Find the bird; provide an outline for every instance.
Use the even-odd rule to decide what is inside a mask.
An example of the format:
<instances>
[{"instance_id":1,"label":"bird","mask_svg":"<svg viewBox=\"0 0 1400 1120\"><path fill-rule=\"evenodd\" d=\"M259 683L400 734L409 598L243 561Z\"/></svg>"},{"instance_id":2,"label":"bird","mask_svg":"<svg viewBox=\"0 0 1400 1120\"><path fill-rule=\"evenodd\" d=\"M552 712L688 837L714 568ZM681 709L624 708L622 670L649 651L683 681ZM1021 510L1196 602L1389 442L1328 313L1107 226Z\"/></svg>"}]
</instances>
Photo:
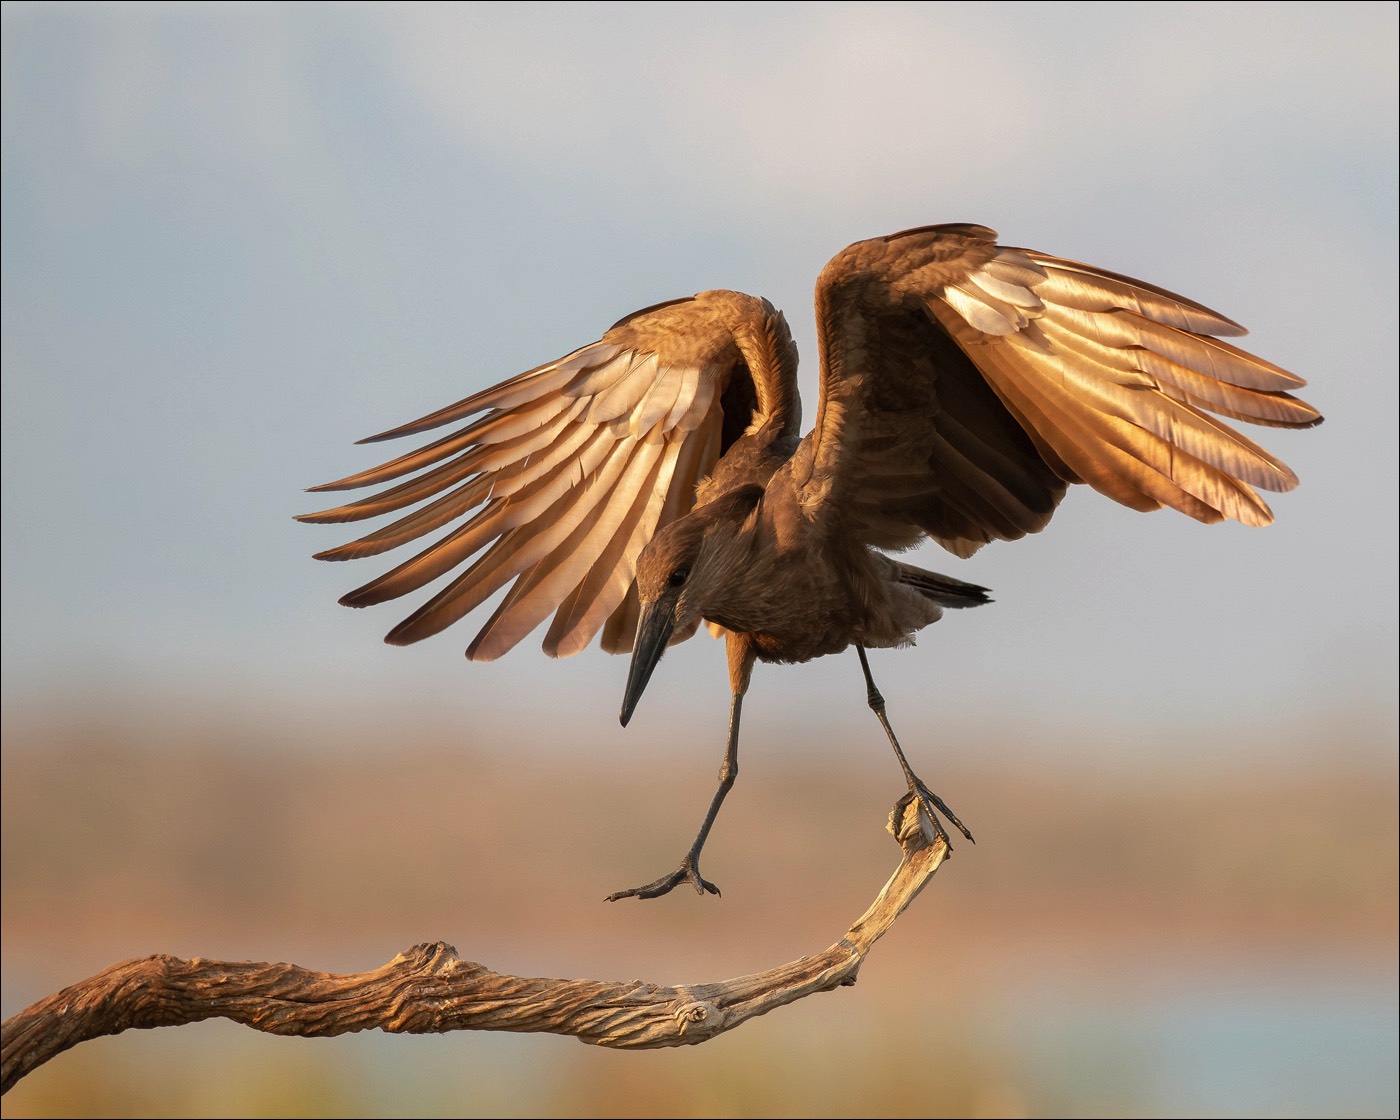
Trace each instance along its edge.
<instances>
[{"instance_id":1,"label":"bird","mask_svg":"<svg viewBox=\"0 0 1400 1120\"><path fill-rule=\"evenodd\" d=\"M382 554L446 526L443 536L339 601L354 608L383 603L453 576L385 637L400 646L437 634L511 585L465 651L471 661L493 661L551 618L542 646L551 658L576 654L598 637L602 650L630 656L619 720L626 726L666 649L705 626L725 642L732 702L719 782L694 841L675 871L607 898L656 898L687 882L700 894L720 892L700 871L701 851L738 772L740 710L756 662L799 663L855 648L873 710L934 836L949 843L940 815L971 841L973 834L909 766L870 670L866 649L907 646L944 612L989 603L987 588L913 566L896 555L928 539L964 559L992 540L1016 540L1044 529L1070 486L1081 483L1136 511L1170 507L1202 523L1270 524L1273 513L1257 491L1285 492L1299 483L1294 471L1225 421L1301 429L1321 423L1320 412L1294 395L1304 379L1223 340L1247 333L1237 322L1164 288L1066 258L1000 244L995 230L976 224L946 222L859 241L836 254L818 275L815 292L820 391L813 428L802 435L795 343L783 314L764 298L712 289L634 311L587 345L362 443L450 431L379 466L310 489L321 493L390 485L363 498L298 518L309 523L345 523L399 513L394 521L316 557L338 562Z\"/></svg>"}]
</instances>

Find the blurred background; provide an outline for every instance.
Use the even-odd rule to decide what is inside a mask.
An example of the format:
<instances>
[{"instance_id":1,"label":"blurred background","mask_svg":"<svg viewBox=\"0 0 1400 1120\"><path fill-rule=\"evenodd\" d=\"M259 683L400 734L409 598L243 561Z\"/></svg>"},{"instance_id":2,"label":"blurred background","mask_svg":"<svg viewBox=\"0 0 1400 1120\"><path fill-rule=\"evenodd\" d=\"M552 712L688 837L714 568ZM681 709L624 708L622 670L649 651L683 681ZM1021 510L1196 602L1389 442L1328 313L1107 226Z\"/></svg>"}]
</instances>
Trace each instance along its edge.
<instances>
[{"instance_id":1,"label":"blurred background","mask_svg":"<svg viewBox=\"0 0 1400 1120\"><path fill-rule=\"evenodd\" d=\"M1395 1116L1397 1109L1396 7L1390 4L721 5L5 5L3 9L3 1014L122 959L160 952L358 972L433 938L501 972L686 984L760 970L831 944L863 910L899 859L882 823L903 785L850 656L757 671L745 710L742 772L704 857L724 896L604 905L603 896L674 867L712 792L729 703L721 647L704 637L670 651L629 729L616 725L626 663L594 651L554 664L529 641L497 664L466 663L470 623L406 650L379 641L406 608L345 611L334 599L388 566L313 563L347 534L290 520L320 504L301 489L381 461L352 442L572 350L635 308L716 286L756 292L786 309L802 352L808 416L816 414L811 287L824 261L851 241L929 222L981 221L1018 243L1141 277L1204 302L1250 327L1250 348L1305 377L1328 422L1315 431L1251 431L1303 478L1264 531L1132 513L1080 488L1044 534L960 560L927 548L915 562L993 587L997 605L951 618L871 663L912 762L976 832L879 945L853 988L816 996L685 1052L619 1055L544 1036L275 1040L223 1022L101 1039L51 1061L4 1097L4 1116L809 1116Z\"/></svg>"}]
</instances>

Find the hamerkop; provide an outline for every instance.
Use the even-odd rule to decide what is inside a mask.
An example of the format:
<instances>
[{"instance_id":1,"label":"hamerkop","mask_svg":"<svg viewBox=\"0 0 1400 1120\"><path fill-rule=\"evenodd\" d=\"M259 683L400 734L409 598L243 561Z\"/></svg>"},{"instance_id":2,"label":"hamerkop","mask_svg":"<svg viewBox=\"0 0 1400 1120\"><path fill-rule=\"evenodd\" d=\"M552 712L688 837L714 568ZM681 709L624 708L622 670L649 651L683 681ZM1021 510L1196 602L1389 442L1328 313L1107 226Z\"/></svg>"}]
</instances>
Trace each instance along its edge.
<instances>
[{"instance_id":1,"label":"hamerkop","mask_svg":"<svg viewBox=\"0 0 1400 1120\"><path fill-rule=\"evenodd\" d=\"M939 812L971 839L965 827L913 772L888 722L864 649L905 645L945 610L987 603L987 590L886 556L930 538L962 558L993 540L1013 540L1044 528L1070 483L1084 483L1137 511L1172 507L1202 522L1270 523L1271 511L1253 488L1286 492L1298 483L1290 468L1210 413L1263 425L1298 428L1320 423L1320 413L1289 393L1303 380L1218 338L1246 333L1236 322L1161 288L1070 260L997 244L992 229L946 223L859 242L838 253L819 275L815 295L821 386L814 428L801 437L796 350L783 316L766 300L731 291L707 291L635 312L583 348L365 442L419 434L484 413L464 427L383 465L313 489L342 491L415 475L367 498L300 518L311 523L356 521L427 503L352 543L318 554L328 561L374 556L451 524L446 536L340 601L357 608L402 597L483 554L386 636L391 644L409 644L439 632L515 581L466 651L471 660L497 659L553 614L542 648L554 658L578 653L601 629L604 650L633 653L620 714L625 726L667 645L690 637L702 621L725 638L733 700L720 781L695 840L676 871L610 898L660 896L682 881L719 893L699 872L700 851L735 776L741 706L755 661L798 662L856 647L872 707L889 738L911 791L946 842Z\"/></svg>"}]
</instances>

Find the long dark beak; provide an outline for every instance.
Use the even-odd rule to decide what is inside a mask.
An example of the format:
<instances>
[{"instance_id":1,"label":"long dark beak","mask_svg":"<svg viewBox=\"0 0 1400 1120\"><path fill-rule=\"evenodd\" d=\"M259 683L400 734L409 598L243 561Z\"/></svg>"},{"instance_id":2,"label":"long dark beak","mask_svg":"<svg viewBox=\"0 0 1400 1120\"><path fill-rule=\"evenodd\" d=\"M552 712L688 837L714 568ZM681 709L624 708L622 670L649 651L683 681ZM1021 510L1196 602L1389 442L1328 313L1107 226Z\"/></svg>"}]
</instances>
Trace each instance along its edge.
<instances>
[{"instance_id":1,"label":"long dark beak","mask_svg":"<svg viewBox=\"0 0 1400 1120\"><path fill-rule=\"evenodd\" d=\"M673 630L674 620L670 611L657 602L642 607L620 715L621 725L626 726L655 668L666 649Z\"/></svg>"}]
</instances>

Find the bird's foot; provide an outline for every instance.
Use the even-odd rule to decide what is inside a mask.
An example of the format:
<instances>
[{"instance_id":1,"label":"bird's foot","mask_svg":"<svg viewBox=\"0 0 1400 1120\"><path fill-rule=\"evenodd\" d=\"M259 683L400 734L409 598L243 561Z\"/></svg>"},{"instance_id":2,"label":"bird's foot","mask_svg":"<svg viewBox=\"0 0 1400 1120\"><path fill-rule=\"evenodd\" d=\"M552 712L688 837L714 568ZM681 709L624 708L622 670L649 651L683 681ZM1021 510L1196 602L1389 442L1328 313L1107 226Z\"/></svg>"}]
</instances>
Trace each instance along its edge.
<instances>
[{"instance_id":1,"label":"bird's foot","mask_svg":"<svg viewBox=\"0 0 1400 1120\"><path fill-rule=\"evenodd\" d=\"M698 854L689 852L675 871L644 886L620 891L606 897L606 901L612 902L629 897L637 897L643 899L657 898L666 894L683 882L690 882L698 894L710 893L719 896L721 892L716 886L701 876L698 870Z\"/></svg>"},{"instance_id":2,"label":"bird's foot","mask_svg":"<svg viewBox=\"0 0 1400 1120\"><path fill-rule=\"evenodd\" d=\"M951 850L952 846L947 832L940 821L940 814L956 827L969 842L975 843L975 839L968 829L940 797L931 791L921 780L915 779L910 793L918 798L929 818L938 837Z\"/></svg>"}]
</instances>

